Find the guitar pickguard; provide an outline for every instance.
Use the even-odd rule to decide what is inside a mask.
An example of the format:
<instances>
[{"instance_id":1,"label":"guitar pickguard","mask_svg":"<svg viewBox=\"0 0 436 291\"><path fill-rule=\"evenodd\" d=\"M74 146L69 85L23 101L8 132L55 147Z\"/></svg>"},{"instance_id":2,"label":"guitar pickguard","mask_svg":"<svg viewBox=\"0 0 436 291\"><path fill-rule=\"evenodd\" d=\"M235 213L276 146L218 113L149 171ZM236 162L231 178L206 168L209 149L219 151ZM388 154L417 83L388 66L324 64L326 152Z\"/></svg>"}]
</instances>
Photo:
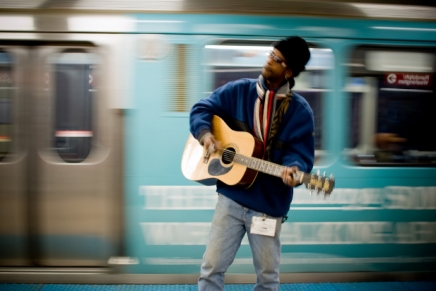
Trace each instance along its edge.
<instances>
[{"instance_id":1,"label":"guitar pickguard","mask_svg":"<svg viewBox=\"0 0 436 291\"><path fill-rule=\"evenodd\" d=\"M220 161L220 159L213 159L209 161L208 172L209 175L214 176L220 176L225 174L232 170L232 166L228 167L223 167Z\"/></svg>"}]
</instances>

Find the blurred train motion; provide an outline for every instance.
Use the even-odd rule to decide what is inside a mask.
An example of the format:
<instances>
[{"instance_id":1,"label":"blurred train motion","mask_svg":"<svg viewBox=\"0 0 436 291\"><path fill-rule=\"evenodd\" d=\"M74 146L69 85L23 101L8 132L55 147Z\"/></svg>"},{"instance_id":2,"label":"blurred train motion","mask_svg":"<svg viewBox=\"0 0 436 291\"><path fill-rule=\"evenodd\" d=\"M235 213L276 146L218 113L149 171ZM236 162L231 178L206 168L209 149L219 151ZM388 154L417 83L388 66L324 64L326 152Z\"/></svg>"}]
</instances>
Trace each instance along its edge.
<instances>
[{"instance_id":1,"label":"blurred train motion","mask_svg":"<svg viewBox=\"0 0 436 291\"><path fill-rule=\"evenodd\" d=\"M106 1L103 11L99 0L72 1L2 1L0 13L0 275L1 281L40 280L59 282L59 273L65 280L111 274L115 283L137 281L177 283L196 281L216 199L214 189L184 179L179 165L189 133L188 115L192 104L226 82L241 77L258 77L270 44L281 37L300 35L310 43L312 56L305 71L297 78L295 90L307 99L314 110L316 127L316 171L334 174L337 184L330 197L312 194L303 187L296 188L288 219L282 227L281 281L320 281L323 273L333 275L332 280L355 274L397 274L421 274L436 271L436 144L435 133L436 9L432 7L330 2L254 1ZM227 279L239 283L250 281L254 272L249 244L245 239Z\"/></svg>"}]
</instances>

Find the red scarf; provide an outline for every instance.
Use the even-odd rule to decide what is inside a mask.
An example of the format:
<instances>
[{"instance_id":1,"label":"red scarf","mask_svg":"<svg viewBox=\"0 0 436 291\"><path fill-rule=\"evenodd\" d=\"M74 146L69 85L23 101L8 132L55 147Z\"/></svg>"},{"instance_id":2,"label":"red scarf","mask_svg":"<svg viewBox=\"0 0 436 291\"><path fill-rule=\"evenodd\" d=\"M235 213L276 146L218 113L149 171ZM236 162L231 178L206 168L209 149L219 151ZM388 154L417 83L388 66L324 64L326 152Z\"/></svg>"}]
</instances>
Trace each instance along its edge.
<instances>
[{"instance_id":1,"label":"red scarf","mask_svg":"<svg viewBox=\"0 0 436 291\"><path fill-rule=\"evenodd\" d=\"M276 108L276 101L285 98L290 89L289 88L288 81L276 91L264 90L264 80L262 75L260 75L256 86L258 97L255 103L254 110L254 121L253 125L254 129L254 133L256 137L263 141L265 148L268 140L270 128L274 115Z\"/></svg>"}]
</instances>

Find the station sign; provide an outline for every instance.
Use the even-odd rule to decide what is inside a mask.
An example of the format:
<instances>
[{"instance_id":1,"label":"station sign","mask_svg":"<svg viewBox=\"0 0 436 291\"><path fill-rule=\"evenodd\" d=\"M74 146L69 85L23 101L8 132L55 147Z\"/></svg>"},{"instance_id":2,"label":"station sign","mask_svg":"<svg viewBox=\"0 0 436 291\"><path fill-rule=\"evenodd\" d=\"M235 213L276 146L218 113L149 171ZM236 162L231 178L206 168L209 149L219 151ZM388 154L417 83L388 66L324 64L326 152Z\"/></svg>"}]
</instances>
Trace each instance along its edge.
<instances>
[{"instance_id":1,"label":"station sign","mask_svg":"<svg viewBox=\"0 0 436 291\"><path fill-rule=\"evenodd\" d=\"M433 74L427 73L397 73L391 72L393 73L386 73L384 80L385 84L394 86L409 87L428 87L432 86L433 80Z\"/></svg>"}]
</instances>

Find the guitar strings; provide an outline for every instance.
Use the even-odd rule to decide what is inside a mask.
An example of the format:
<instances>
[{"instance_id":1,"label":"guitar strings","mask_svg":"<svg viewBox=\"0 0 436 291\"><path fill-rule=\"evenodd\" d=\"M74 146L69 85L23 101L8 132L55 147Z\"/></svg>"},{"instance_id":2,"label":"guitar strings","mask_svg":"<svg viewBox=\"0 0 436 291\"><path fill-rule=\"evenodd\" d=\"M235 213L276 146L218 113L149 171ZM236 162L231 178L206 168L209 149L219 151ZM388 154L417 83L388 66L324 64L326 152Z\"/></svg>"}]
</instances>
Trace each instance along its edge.
<instances>
[{"instance_id":1,"label":"guitar strings","mask_svg":"<svg viewBox=\"0 0 436 291\"><path fill-rule=\"evenodd\" d=\"M217 151L222 155L222 157L225 162L233 162L234 159L237 154L235 151L227 149L221 149ZM333 177L329 177L331 178L326 180L328 184L326 185L325 186L325 181L323 179L321 187L317 187L329 195L332 191L334 186L334 182L335 182ZM310 186L317 186L316 182L320 182L316 177L320 178L320 177L317 173L317 175L312 174L312 179L316 178L316 181L310 182Z\"/></svg>"}]
</instances>

